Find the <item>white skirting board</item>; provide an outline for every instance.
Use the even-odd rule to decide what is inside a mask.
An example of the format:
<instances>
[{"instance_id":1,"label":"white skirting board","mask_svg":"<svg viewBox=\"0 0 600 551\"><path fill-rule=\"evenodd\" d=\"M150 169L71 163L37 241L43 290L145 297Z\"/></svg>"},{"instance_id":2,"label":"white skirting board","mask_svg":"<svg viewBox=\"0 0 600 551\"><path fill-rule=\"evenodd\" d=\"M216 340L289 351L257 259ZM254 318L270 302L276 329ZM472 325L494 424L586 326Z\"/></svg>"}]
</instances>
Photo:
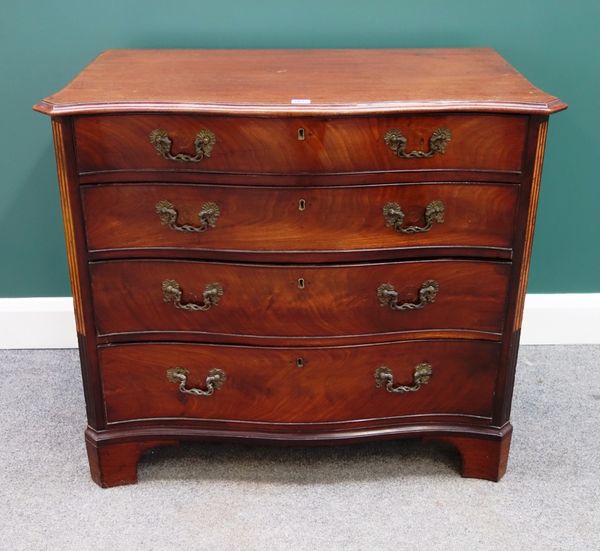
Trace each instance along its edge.
<instances>
[{"instance_id":1,"label":"white skirting board","mask_svg":"<svg viewBox=\"0 0 600 551\"><path fill-rule=\"evenodd\" d=\"M584 294L530 294L526 296L521 344L600 344L600 293L588 293ZM72 301L71 297L44 297L40 298L0 298L0 349L27 349L76 348L77 344Z\"/></svg>"}]
</instances>

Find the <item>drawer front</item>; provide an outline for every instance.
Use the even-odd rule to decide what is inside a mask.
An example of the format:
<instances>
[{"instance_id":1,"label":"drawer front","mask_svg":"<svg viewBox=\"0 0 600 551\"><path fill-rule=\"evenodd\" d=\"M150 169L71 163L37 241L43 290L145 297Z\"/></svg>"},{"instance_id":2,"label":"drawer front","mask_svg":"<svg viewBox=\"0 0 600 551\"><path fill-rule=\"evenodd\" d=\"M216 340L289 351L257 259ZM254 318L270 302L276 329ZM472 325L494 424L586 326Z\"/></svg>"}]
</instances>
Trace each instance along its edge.
<instances>
[{"instance_id":1,"label":"drawer front","mask_svg":"<svg viewBox=\"0 0 600 551\"><path fill-rule=\"evenodd\" d=\"M167 417L255 421L287 423L308 423L383 418L422 414L454 414L490 417L500 348L499 344L477 341L415 341L403 343L333 348L268 348L173 344L124 345L98 348L108 422ZM420 387L408 392L391 392L387 390L388 381L392 390L401 386ZM198 389L211 395L197 395L181 392L180 383L187 390Z\"/></svg>"},{"instance_id":2,"label":"drawer front","mask_svg":"<svg viewBox=\"0 0 600 551\"><path fill-rule=\"evenodd\" d=\"M329 188L284 188L180 185L114 184L82 188L89 250L180 249L265 252L272 251L310 251L365 250L437 246L510 248L519 187L514 185L466 184L432 184Z\"/></svg>"},{"instance_id":3,"label":"drawer front","mask_svg":"<svg viewBox=\"0 0 600 551\"><path fill-rule=\"evenodd\" d=\"M365 117L319 118L255 118L179 115L115 115L78 117L75 121L78 164L80 172L143 170L274 174L427 170L485 170L518 172L521 168L527 124L527 117L511 115L420 115L374 118Z\"/></svg>"},{"instance_id":4,"label":"drawer front","mask_svg":"<svg viewBox=\"0 0 600 551\"><path fill-rule=\"evenodd\" d=\"M418 330L446 329L501 332L510 267L508 263L468 261L430 261L328 266L298 266L237 264L179 261L129 260L91 263L93 301L99 334L150 332L190 332L204 334L249 335L283 337L338 336L376 334Z\"/></svg>"}]
</instances>

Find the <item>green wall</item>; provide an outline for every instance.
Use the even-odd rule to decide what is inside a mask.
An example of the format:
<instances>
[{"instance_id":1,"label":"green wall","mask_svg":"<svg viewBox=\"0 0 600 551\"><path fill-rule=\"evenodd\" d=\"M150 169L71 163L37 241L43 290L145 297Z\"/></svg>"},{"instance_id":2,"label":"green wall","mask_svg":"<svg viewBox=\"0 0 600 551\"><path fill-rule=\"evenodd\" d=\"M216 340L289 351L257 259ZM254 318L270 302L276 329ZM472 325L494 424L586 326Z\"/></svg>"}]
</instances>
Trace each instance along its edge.
<instances>
[{"instance_id":1,"label":"green wall","mask_svg":"<svg viewBox=\"0 0 600 551\"><path fill-rule=\"evenodd\" d=\"M272 0L203 2L198 0L105 0L101 2L24 0L3 3L0 13L0 91L1 107L0 156L2 180L0 184L0 297L69 295L69 289L49 119L32 111L31 104L62 87L98 53L107 48L164 48L405 47L493 47L535 84L569 103L571 108L551 119L529 292L600 292L600 225L599 221L600 185L594 166L599 156L594 132L600 127L599 93L600 89L600 1L508 0L489 2L478 0L429 0L405 2L401 0L305 0L290 2Z\"/></svg>"}]
</instances>

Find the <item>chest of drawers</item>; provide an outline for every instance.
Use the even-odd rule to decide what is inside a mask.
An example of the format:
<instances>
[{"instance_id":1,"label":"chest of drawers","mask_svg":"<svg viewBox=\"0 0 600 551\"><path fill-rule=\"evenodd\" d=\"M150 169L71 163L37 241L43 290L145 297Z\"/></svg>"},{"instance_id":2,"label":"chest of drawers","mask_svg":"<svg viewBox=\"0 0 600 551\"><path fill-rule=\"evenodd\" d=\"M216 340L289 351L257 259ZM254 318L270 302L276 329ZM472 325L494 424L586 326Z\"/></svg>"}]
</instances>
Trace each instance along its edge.
<instances>
[{"instance_id":1,"label":"chest of drawers","mask_svg":"<svg viewBox=\"0 0 600 551\"><path fill-rule=\"evenodd\" d=\"M85 437L92 477L102 487L135 482L138 459L145 449L187 440L235 440L309 445L407 437L446 440L461 452L463 476L499 480L506 468L511 435L510 405L548 118L566 105L532 86L491 49L465 50L329 50L283 51L114 50L103 53L64 89L34 107L51 116L88 416Z\"/></svg>"}]
</instances>

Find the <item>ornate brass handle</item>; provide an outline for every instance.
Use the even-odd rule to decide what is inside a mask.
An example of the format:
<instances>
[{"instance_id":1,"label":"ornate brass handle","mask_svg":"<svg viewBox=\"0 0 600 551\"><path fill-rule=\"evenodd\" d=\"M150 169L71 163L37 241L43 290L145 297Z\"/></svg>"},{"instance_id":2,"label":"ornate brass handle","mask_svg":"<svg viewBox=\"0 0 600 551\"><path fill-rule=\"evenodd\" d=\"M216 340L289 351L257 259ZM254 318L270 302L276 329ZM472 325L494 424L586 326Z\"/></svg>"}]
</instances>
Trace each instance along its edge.
<instances>
[{"instance_id":1,"label":"ornate brass handle","mask_svg":"<svg viewBox=\"0 0 600 551\"><path fill-rule=\"evenodd\" d=\"M397 231L407 234L411 234L429 231L432 227L434 222L440 223L444 223L444 205L442 201L438 200L434 200L427 205L424 216L425 222L424 226L414 226L401 227L404 221L405 215L398 203L392 202L386 203L383 208L383 215L386 221L386 227L392 227Z\"/></svg>"},{"instance_id":2,"label":"ornate brass handle","mask_svg":"<svg viewBox=\"0 0 600 551\"><path fill-rule=\"evenodd\" d=\"M393 285L386 283L380 285L377 290L377 296L381 306L387 305L393 310L414 310L423 308L427 304L434 303L439 289L439 283L434 280L427 280L422 285L418 293L418 300L415 302L398 303L398 294Z\"/></svg>"},{"instance_id":3,"label":"ornate brass handle","mask_svg":"<svg viewBox=\"0 0 600 551\"><path fill-rule=\"evenodd\" d=\"M217 219L220 215L220 210L218 205L213 202L204 202L198 215L200 219L200 225L196 226L185 224L177 224L178 212L172 203L167 200L162 200L155 204L155 211L158 214L162 224L168 226L175 231L186 232L203 232L210 228L215 228Z\"/></svg>"},{"instance_id":4,"label":"ornate brass handle","mask_svg":"<svg viewBox=\"0 0 600 551\"><path fill-rule=\"evenodd\" d=\"M174 280L164 280L162 284L163 298L164 302L172 302L176 308L191 311L206 311L212 306L218 304L224 292L223 287L218 283L211 283L206 286L203 292L203 304L197 304L192 302L182 303L183 292L179 283Z\"/></svg>"},{"instance_id":5,"label":"ornate brass handle","mask_svg":"<svg viewBox=\"0 0 600 551\"><path fill-rule=\"evenodd\" d=\"M226 373L220 369L211 369L206 378L206 389L194 388L186 388L187 378L189 371L186 369L178 367L166 370L167 381L178 384L180 393L189 394L197 396L209 396L214 394L215 390L220 389L226 380Z\"/></svg>"},{"instance_id":6,"label":"ornate brass handle","mask_svg":"<svg viewBox=\"0 0 600 551\"><path fill-rule=\"evenodd\" d=\"M415 367L412 385L402 385L394 386L393 375L392 370L384 366L379 367L375 371L375 381L376 388L385 387L386 391L392 393L405 393L418 391L422 386L428 383L430 378L432 375L432 366L428 363L420 363Z\"/></svg>"},{"instance_id":7,"label":"ornate brass handle","mask_svg":"<svg viewBox=\"0 0 600 551\"><path fill-rule=\"evenodd\" d=\"M171 151L172 147L172 140L168 135L166 131L161 129L154 129L149 136L150 142L155 148L158 153L164 158L170 160L184 162L198 162L211 156L212 150L216 142L216 137L214 133L207 129L203 129L199 131L195 138L194 143L196 154L192 156L184 153L173 154Z\"/></svg>"},{"instance_id":8,"label":"ornate brass handle","mask_svg":"<svg viewBox=\"0 0 600 551\"><path fill-rule=\"evenodd\" d=\"M436 129L431 136L429 140L429 151L414 150L409 152L406 151L407 142L407 138L403 135L401 130L396 128L388 130L384 137L384 141L394 154L403 158L428 158L433 156L438 153L444 154L447 146L451 139L452 135L448 128L442 127Z\"/></svg>"}]
</instances>

